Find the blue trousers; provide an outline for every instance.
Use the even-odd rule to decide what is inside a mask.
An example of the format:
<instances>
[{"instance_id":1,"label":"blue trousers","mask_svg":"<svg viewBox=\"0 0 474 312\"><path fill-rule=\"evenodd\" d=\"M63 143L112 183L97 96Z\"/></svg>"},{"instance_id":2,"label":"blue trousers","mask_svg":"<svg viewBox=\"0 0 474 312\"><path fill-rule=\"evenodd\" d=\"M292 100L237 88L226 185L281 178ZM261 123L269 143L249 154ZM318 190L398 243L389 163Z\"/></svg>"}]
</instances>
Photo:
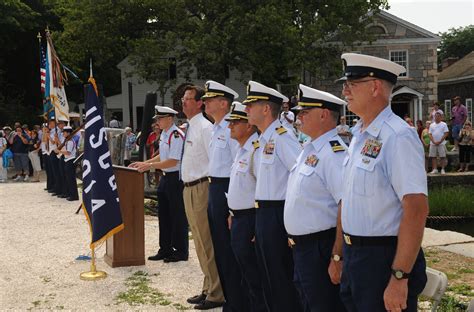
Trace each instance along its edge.
<instances>
[{"instance_id":1,"label":"blue trousers","mask_svg":"<svg viewBox=\"0 0 474 312\"><path fill-rule=\"evenodd\" d=\"M244 295L241 274L231 246L230 231L228 227L227 219L229 215L229 209L225 192L228 192L229 181L223 181L222 182L210 183L209 188L208 217L211 235L214 249L217 268L224 294L226 302L222 311L247 311L249 305Z\"/></svg>"},{"instance_id":2,"label":"blue trousers","mask_svg":"<svg viewBox=\"0 0 474 312\"><path fill-rule=\"evenodd\" d=\"M65 173L65 167L64 156L61 156L58 160L58 172L57 179L55 185L55 193L59 195L62 195L67 196L66 186Z\"/></svg>"},{"instance_id":3,"label":"blue trousers","mask_svg":"<svg viewBox=\"0 0 474 312\"><path fill-rule=\"evenodd\" d=\"M231 246L242 275L244 284L243 287L245 294L250 305L248 311L252 312L267 311L263 294L263 287L261 281L261 273L259 272L255 247L255 243L251 241L255 236L255 212L254 214L242 215L232 217L231 236Z\"/></svg>"},{"instance_id":4,"label":"blue trousers","mask_svg":"<svg viewBox=\"0 0 474 312\"><path fill-rule=\"evenodd\" d=\"M53 189L53 177L51 171L50 164L49 155L45 154L42 155L43 159L43 167L46 173L46 188L48 191L52 191Z\"/></svg>"},{"instance_id":5,"label":"blue trousers","mask_svg":"<svg viewBox=\"0 0 474 312\"><path fill-rule=\"evenodd\" d=\"M189 247L188 226L184 208L183 195L183 185L179 178L178 172L171 172L161 177L158 189L158 194L159 210L158 208L159 231L160 235L159 240L160 249L163 253L168 254L174 253L177 257L184 258L188 258L189 254Z\"/></svg>"},{"instance_id":6,"label":"blue trousers","mask_svg":"<svg viewBox=\"0 0 474 312\"><path fill-rule=\"evenodd\" d=\"M328 273L328 269L331 259L333 244L334 244L336 232L334 228L332 238L309 240L298 242L293 246L294 272L294 280L300 296L305 312L330 312L345 311L339 293L339 285L334 285L331 281Z\"/></svg>"},{"instance_id":7,"label":"blue trousers","mask_svg":"<svg viewBox=\"0 0 474 312\"><path fill-rule=\"evenodd\" d=\"M48 158L49 158L50 171L51 181L51 190L57 194L59 194L56 192L58 188L57 184L58 184L62 183L59 178L59 160L56 155L58 155L54 152L51 152Z\"/></svg>"},{"instance_id":8,"label":"blue trousers","mask_svg":"<svg viewBox=\"0 0 474 312\"><path fill-rule=\"evenodd\" d=\"M74 159L72 159L64 163L65 182L66 190L65 195L67 195L69 199L70 198L76 200L79 198L78 195L77 184L75 172Z\"/></svg>"},{"instance_id":9,"label":"blue trousers","mask_svg":"<svg viewBox=\"0 0 474 312\"><path fill-rule=\"evenodd\" d=\"M384 303L383 296L385 290L391 277L391 269L396 250L397 245L379 246L349 246L344 243L343 252L343 270L341 284L341 298L348 311L386 311ZM424 288L427 280L426 271L426 265L423 252L420 248L420 250L408 281L408 288L407 309L403 311L417 311L417 302L418 296Z\"/></svg>"},{"instance_id":10,"label":"blue trousers","mask_svg":"<svg viewBox=\"0 0 474 312\"><path fill-rule=\"evenodd\" d=\"M256 235L257 257L262 275L262 280L267 308L271 311L293 312L302 311L302 306L297 291L293 282L293 262L291 249L288 245L288 239L283 220L283 206L278 207L272 207L258 208L256 212Z\"/></svg>"}]
</instances>

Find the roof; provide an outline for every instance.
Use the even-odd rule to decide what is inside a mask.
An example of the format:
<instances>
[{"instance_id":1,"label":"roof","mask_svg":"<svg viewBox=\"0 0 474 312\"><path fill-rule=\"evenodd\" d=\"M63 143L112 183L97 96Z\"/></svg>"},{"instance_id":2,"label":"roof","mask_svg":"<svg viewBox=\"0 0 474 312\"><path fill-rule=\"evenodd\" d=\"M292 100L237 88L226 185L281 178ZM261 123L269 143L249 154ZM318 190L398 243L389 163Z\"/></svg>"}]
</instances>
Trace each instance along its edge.
<instances>
[{"instance_id":1,"label":"roof","mask_svg":"<svg viewBox=\"0 0 474 312\"><path fill-rule=\"evenodd\" d=\"M396 23L402 25L411 30L423 35L427 37L441 40L441 38L437 35L423 28L411 23L396 16L384 10L380 10L378 13L379 15L384 17L395 22Z\"/></svg>"},{"instance_id":2,"label":"roof","mask_svg":"<svg viewBox=\"0 0 474 312\"><path fill-rule=\"evenodd\" d=\"M473 51L455 63L445 69L439 74L438 78L438 82L442 84L446 84L458 82L465 80L474 80L474 51Z\"/></svg>"}]
</instances>

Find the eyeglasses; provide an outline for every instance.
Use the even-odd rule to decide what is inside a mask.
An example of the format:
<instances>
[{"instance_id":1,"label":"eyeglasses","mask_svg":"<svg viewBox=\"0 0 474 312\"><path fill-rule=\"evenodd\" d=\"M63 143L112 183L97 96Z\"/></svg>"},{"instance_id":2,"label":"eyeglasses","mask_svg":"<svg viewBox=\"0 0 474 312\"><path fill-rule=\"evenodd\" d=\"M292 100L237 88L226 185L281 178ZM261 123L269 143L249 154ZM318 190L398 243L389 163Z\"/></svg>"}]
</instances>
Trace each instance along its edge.
<instances>
[{"instance_id":1,"label":"eyeglasses","mask_svg":"<svg viewBox=\"0 0 474 312\"><path fill-rule=\"evenodd\" d=\"M377 79L367 79L369 80L355 81L345 81L343 84L343 90L347 89L352 90L357 84L362 83L363 83L376 80Z\"/></svg>"}]
</instances>

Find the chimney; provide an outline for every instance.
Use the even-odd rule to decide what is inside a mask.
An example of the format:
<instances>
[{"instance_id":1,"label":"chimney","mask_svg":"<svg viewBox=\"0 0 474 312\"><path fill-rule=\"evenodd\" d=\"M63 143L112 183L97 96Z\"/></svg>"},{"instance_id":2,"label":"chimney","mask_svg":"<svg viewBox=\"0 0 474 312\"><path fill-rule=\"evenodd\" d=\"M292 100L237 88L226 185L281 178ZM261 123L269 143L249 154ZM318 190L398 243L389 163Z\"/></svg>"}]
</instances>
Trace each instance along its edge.
<instances>
[{"instance_id":1,"label":"chimney","mask_svg":"<svg viewBox=\"0 0 474 312\"><path fill-rule=\"evenodd\" d=\"M442 60L442 70L443 70L455 63L455 62L459 60L459 58L457 57L449 57Z\"/></svg>"}]
</instances>

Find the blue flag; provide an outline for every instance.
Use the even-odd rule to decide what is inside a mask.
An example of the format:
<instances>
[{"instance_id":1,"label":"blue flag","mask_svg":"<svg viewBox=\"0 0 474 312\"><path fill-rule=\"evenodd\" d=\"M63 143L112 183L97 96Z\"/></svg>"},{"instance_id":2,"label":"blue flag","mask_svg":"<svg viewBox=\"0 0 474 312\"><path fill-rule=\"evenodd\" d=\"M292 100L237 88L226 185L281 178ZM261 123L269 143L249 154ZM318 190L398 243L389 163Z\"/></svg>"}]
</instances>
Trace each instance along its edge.
<instances>
[{"instance_id":1,"label":"blue flag","mask_svg":"<svg viewBox=\"0 0 474 312\"><path fill-rule=\"evenodd\" d=\"M103 108L99 102L97 94L97 89L94 79L90 78L87 88L85 104L86 115L85 126L83 170L83 202L82 206L88 220L92 234L91 247L93 249L99 244L124 228L120 209L119 200L115 178L112 168L112 165L103 118Z\"/></svg>"}]
</instances>

